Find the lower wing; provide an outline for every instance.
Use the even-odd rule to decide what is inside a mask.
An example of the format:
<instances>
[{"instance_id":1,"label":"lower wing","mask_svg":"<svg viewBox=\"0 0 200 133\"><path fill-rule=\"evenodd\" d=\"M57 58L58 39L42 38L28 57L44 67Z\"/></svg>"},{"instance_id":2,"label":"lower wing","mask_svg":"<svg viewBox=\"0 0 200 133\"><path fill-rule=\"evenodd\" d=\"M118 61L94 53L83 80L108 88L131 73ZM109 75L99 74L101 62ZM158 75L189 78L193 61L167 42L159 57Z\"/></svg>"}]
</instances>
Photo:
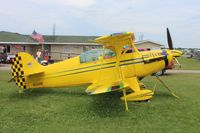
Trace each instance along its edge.
<instances>
[{"instance_id":1,"label":"lower wing","mask_svg":"<svg viewBox=\"0 0 200 133\"><path fill-rule=\"evenodd\" d=\"M128 85L126 82L122 81L116 81L112 82L94 83L87 88L86 91L88 94L98 94L105 93L113 91L120 90L127 87Z\"/></svg>"}]
</instances>

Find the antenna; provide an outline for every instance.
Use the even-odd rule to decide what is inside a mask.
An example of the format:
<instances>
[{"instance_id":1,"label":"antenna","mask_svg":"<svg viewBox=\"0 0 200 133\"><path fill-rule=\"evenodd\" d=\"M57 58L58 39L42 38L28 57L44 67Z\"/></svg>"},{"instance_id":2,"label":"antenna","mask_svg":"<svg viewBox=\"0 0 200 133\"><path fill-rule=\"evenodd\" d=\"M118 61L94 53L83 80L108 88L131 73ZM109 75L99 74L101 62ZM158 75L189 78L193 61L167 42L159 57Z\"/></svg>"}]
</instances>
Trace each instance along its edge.
<instances>
[{"instance_id":1,"label":"antenna","mask_svg":"<svg viewBox=\"0 0 200 133\"><path fill-rule=\"evenodd\" d=\"M145 35L141 34L139 36L139 41L142 41L144 36Z\"/></svg>"},{"instance_id":2,"label":"antenna","mask_svg":"<svg viewBox=\"0 0 200 133\"><path fill-rule=\"evenodd\" d=\"M55 36L56 32L56 24L53 24L53 36Z\"/></svg>"}]
</instances>

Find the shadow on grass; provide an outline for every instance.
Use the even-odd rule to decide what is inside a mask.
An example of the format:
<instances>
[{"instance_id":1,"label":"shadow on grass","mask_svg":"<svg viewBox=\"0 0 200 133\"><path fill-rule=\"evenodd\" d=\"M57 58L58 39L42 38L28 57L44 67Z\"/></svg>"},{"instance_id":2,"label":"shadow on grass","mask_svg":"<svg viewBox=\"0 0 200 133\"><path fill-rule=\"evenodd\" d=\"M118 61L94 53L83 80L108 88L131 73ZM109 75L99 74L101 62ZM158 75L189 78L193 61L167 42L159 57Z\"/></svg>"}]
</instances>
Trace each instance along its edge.
<instances>
[{"instance_id":1,"label":"shadow on grass","mask_svg":"<svg viewBox=\"0 0 200 133\"><path fill-rule=\"evenodd\" d=\"M110 92L112 93L108 93L97 95L93 95L92 97L92 101L90 107L89 105L89 110L93 112L90 113L93 113L98 116L101 117L114 117L119 116L125 112L125 109L123 101L120 100L120 98L122 95L121 93L117 92Z\"/></svg>"},{"instance_id":2,"label":"shadow on grass","mask_svg":"<svg viewBox=\"0 0 200 133\"><path fill-rule=\"evenodd\" d=\"M20 94L16 92L17 93L12 93L10 96L10 98L16 98L27 99L31 98L30 99L42 96L49 95L63 95L68 96L70 95L75 96L79 96L86 95L86 94L83 88L64 88L60 89L62 88L53 89L41 88L43 89L39 88L38 89L34 89L26 90L21 94Z\"/></svg>"},{"instance_id":3,"label":"shadow on grass","mask_svg":"<svg viewBox=\"0 0 200 133\"><path fill-rule=\"evenodd\" d=\"M174 97L171 93L167 91L166 92L162 92L158 91L160 92L155 92L155 93L154 97L158 99L166 100L169 99L174 99L172 98L176 99L178 99Z\"/></svg>"}]
</instances>

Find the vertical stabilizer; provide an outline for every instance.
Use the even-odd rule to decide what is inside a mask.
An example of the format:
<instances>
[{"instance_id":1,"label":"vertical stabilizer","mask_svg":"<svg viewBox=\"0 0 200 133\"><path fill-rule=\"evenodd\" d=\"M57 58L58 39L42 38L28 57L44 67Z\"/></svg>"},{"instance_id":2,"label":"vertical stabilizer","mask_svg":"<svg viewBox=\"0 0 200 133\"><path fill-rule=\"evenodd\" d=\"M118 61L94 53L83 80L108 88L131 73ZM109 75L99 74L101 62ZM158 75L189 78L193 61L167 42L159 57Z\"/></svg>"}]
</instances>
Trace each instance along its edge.
<instances>
[{"instance_id":1,"label":"vertical stabilizer","mask_svg":"<svg viewBox=\"0 0 200 133\"><path fill-rule=\"evenodd\" d=\"M16 54L14 60L13 58L13 63L11 68L12 70L12 79L14 79L17 85L18 86L23 89L29 88L27 86L27 80L28 76L35 73L39 73L43 72L43 66L38 63L31 55L23 52L19 52L21 53Z\"/></svg>"}]
</instances>

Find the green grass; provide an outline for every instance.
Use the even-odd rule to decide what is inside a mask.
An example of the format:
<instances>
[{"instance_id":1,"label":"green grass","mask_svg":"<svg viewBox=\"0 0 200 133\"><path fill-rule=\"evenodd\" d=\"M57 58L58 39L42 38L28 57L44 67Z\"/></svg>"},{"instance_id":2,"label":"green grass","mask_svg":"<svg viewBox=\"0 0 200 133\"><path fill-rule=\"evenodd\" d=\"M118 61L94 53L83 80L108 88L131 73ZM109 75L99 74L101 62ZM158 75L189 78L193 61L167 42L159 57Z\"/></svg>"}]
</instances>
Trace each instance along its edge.
<instances>
[{"instance_id":1,"label":"green grass","mask_svg":"<svg viewBox=\"0 0 200 133\"><path fill-rule=\"evenodd\" d=\"M181 57L177 58L180 63L181 64L181 69L185 70L200 70L200 60L195 59L191 58L190 58ZM180 69L180 68L176 67L176 69Z\"/></svg>"},{"instance_id":2,"label":"green grass","mask_svg":"<svg viewBox=\"0 0 200 133\"><path fill-rule=\"evenodd\" d=\"M199 97L200 93L199 83L200 75L180 74L163 76L162 78L175 92L180 98L179 100L170 95L167 90L163 88L163 86L159 84L154 98L149 103L141 102L129 102L130 113L125 111L124 104L119 98L122 93L106 93L108 94L90 96L85 93L83 87L67 89L66 88L54 90L44 89L37 89L20 94L16 93L17 88L14 83L7 83L11 75L6 71L0 71L0 132L4 133L9 132L48 132L82 132L103 132L101 133L109 132L120 133L124 132L137 133L165 133L163 132L172 133L200 133L200 101ZM149 87L153 86L154 77L146 77L143 82Z\"/></svg>"}]
</instances>

